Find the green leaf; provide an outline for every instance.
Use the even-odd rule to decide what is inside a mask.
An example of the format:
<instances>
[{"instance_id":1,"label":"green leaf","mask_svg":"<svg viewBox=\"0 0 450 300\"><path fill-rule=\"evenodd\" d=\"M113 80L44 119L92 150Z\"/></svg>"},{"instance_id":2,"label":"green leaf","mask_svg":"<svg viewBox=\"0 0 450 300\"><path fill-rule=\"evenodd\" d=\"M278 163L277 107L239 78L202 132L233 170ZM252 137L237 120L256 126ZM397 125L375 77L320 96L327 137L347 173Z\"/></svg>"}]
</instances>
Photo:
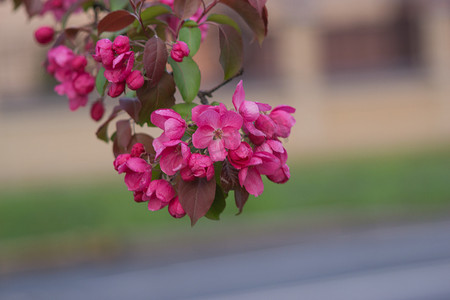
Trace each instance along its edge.
<instances>
[{"instance_id":1,"label":"green leaf","mask_svg":"<svg viewBox=\"0 0 450 300\"><path fill-rule=\"evenodd\" d=\"M209 15L206 21L214 22L218 24L227 25L231 26L237 31L241 34L241 30L239 26L233 19L226 15L218 14L212 14L210 15Z\"/></svg>"},{"instance_id":2,"label":"green leaf","mask_svg":"<svg viewBox=\"0 0 450 300\"><path fill-rule=\"evenodd\" d=\"M161 15L166 14L171 14L172 12L171 8L169 6L161 4L162 5L155 5L147 8L141 12L141 18L144 22L155 18Z\"/></svg>"},{"instance_id":3,"label":"green leaf","mask_svg":"<svg viewBox=\"0 0 450 300\"><path fill-rule=\"evenodd\" d=\"M128 0L109 0L110 6L110 11L114 11L122 9L124 9L127 5L129 3Z\"/></svg>"},{"instance_id":4,"label":"green leaf","mask_svg":"<svg viewBox=\"0 0 450 300\"><path fill-rule=\"evenodd\" d=\"M189 103L192 102L197 95L200 88L201 74L197 64L191 57L184 57L183 62L176 62L170 57L168 61L172 68L175 82L182 96L184 101Z\"/></svg>"},{"instance_id":5,"label":"green leaf","mask_svg":"<svg viewBox=\"0 0 450 300\"><path fill-rule=\"evenodd\" d=\"M154 19L157 17L166 14L172 14L172 10L169 6L161 4L159 5L150 6L141 12L141 18L145 26L146 25L157 23L159 20ZM140 25L138 19L133 22L134 27L138 28Z\"/></svg>"},{"instance_id":6,"label":"green leaf","mask_svg":"<svg viewBox=\"0 0 450 300\"><path fill-rule=\"evenodd\" d=\"M150 125L151 124L150 117L151 113L157 109L166 108L171 108L175 103L175 99L174 95L176 90L174 81L172 75L171 77L168 73L164 73L161 79L155 87L150 86L149 82L147 80L143 87L137 90L137 96L141 104L141 109L139 113L139 120L138 124L142 125L146 123Z\"/></svg>"},{"instance_id":7,"label":"green leaf","mask_svg":"<svg viewBox=\"0 0 450 300\"><path fill-rule=\"evenodd\" d=\"M188 57L192 57L196 54L200 47L201 41L201 32L199 28L197 27L193 27L183 26L180 31L179 34L178 39L184 42L188 45L190 52Z\"/></svg>"},{"instance_id":8,"label":"green leaf","mask_svg":"<svg viewBox=\"0 0 450 300\"><path fill-rule=\"evenodd\" d=\"M96 88L98 92L101 96L104 96L105 90L107 83L107 81L104 75L105 70L102 66L102 68L100 68L98 73L96 77Z\"/></svg>"},{"instance_id":9,"label":"green leaf","mask_svg":"<svg viewBox=\"0 0 450 300\"><path fill-rule=\"evenodd\" d=\"M220 215L224 210L226 206L226 200L225 202L226 197L223 192L219 185L216 185L215 197L214 201L205 216L207 218L213 220L220 220Z\"/></svg>"},{"instance_id":10,"label":"green leaf","mask_svg":"<svg viewBox=\"0 0 450 300\"><path fill-rule=\"evenodd\" d=\"M227 25L219 25L220 53L220 62L222 66L224 73L224 80L228 80L238 73L241 69L243 64L243 45L242 38L241 34L232 27Z\"/></svg>"},{"instance_id":11,"label":"green leaf","mask_svg":"<svg viewBox=\"0 0 450 300\"><path fill-rule=\"evenodd\" d=\"M173 106L172 105L172 109L179 113L181 117L185 120L187 120L191 119L192 108L193 109L198 104L194 103L180 103Z\"/></svg>"}]
</instances>

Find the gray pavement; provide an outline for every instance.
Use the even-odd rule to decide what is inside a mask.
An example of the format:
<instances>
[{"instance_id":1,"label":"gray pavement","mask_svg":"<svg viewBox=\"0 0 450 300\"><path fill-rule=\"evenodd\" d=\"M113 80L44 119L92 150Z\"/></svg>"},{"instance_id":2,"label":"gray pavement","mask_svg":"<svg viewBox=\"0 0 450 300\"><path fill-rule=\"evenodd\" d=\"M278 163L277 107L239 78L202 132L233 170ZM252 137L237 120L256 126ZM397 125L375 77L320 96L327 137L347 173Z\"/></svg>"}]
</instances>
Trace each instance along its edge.
<instances>
[{"instance_id":1,"label":"gray pavement","mask_svg":"<svg viewBox=\"0 0 450 300\"><path fill-rule=\"evenodd\" d=\"M114 265L86 266L71 270L24 275L0 280L0 299L181 299L366 299L389 300L393 299L430 300L450 299L450 220L430 223L355 230L346 233L322 234L305 240L293 235L290 244L274 247L191 260L166 261L155 264L118 262Z\"/></svg>"}]
</instances>

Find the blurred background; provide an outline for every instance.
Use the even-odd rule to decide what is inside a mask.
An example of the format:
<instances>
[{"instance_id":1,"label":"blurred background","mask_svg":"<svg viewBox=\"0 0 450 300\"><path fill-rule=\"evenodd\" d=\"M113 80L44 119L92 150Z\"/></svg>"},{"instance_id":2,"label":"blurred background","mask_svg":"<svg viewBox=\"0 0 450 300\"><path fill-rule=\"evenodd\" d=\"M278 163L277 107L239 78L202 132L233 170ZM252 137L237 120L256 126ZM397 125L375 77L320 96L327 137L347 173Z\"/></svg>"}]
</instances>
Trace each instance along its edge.
<instances>
[{"instance_id":1,"label":"blurred background","mask_svg":"<svg viewBox=\"0 0 450 300\"><path fill-rule=\"evenodd\" d=\"M239 217L231 194L220 222L203 219L192 229L187 218L174 221L166 211L148 212L144 204L135 204L120 175L113 170L111 146L95 138L98 125L89 118L89 107L70 113L66 99L52 92L54 83L41 67L47 51L33 41L33 31L40 26L54 24L51 18L36 18L28 22L22 9L12 13L12 3L4 2L0 4L0 164L3 170L0 174L0 299L121 299L132 296L138 299L331 299L450 299L450 0L270 0L269 4L269 34L261 49L256 42L246 45L244 85L248 99L276 105L287 104L295 107L297 122L286 145L292 179L282 186L266 181L264 195L250 199ZM209 89L222 81L215 33L213 28L196 58L202 70L202 89ZM230 104L236 81L216 93L213 99ZM144 132L158 136L158 130L144 128Z\"/></svg>"}]
</instances>

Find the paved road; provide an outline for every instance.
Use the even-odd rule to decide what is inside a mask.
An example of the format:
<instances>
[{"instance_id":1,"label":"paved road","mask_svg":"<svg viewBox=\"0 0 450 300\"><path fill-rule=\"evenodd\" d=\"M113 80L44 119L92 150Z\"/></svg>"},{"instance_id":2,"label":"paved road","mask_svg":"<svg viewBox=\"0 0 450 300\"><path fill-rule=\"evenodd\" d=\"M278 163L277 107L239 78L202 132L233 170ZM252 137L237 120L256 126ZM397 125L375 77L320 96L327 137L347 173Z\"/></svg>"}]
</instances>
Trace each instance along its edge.
<instances>
[{"instance_id":1,"label":"paved road","mask_svg":"<svg viewBox=\"0 0 450 300\"><path fill-rule=\"evenodd\" d=\"M3 279L0 283L0 299L141 299L320 299L417 300L439 300L450 299L450 221L356 231L343 234L323 235L304 240L293 237L291 244L277 247L172 263L166 262L151 266L128 265L122 261L113 266L89 266L73 270Z\"/></svg>"}]
</instances>

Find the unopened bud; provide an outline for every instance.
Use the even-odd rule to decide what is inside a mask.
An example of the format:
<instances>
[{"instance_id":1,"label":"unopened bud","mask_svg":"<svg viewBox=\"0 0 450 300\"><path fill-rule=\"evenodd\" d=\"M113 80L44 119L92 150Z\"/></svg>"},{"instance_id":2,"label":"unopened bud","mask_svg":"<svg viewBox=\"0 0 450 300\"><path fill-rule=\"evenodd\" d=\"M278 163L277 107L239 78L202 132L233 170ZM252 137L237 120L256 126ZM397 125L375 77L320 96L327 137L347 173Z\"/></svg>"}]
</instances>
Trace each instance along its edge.
<instances>
[{"instance_id":1,"label":"unopened bud","mask_svg":"<svg viewBox=\"0 0 450 300\"><path fill-rule=\"evenodd\" d=\"M113 50L119 55L126 52L130 50L129 38L126 36L120 35L116 37L113 43Z\"/></svg>"},{"instance_id":2,"label":"unopened bud","mask_svg":"<svg viewBox=\"0 0 450 300\"><path fill-rule=\"evenodd\" d=\"M116 83L112 83L109 88L108 93L109 96L113 98L120 96L124 91L125 89L125 82L120 82Z\"/></svg>"},{"instance_id":3,"label":"unopened bud","mask_svg":"<svg viewBox=\"0 0 450 300\"><path fill-rule=\"evenodd\" d=\"M144 78L139 70L134 70L128 76L126 80L127 86L132 90L136 90L140 88L144 85Z\"/></svg>"},{"instance_id":4,"label":"unopened bud","mask_svg":"<svg viewBox=\"0 0 450 300\"><path fill-rule=\"evenodd\" d=\"M173 46L170 54L172 59L177 62L182 62L183 58L189 55L190 51L188 46L185 42L181 41L177 41Z\"/></svg>"},{"instance_id":5,"label":"unopened bud","mask_svg":"<svg viewBox=\"0 0 450 300\"><path fill-rule=\"evenodd\" d=\"M104 107L102 99L97 101L92 104L92 105L90 113L91 113L91 118L96 121L99 121L103 116L105 110Z\"/></svg>"},{"instance_id":6,"label":"unopened bud","mask_svg":"<svg viewBox=\"0 0 450 300\"><path fill-rule=\"evenodd\" d=\"M42 26L35 31L35 38L37 41L39 43L43 45L50 43L53 39L54 35L54 30L52 27L46 26Z\"/></svg>"}]
</instances>

